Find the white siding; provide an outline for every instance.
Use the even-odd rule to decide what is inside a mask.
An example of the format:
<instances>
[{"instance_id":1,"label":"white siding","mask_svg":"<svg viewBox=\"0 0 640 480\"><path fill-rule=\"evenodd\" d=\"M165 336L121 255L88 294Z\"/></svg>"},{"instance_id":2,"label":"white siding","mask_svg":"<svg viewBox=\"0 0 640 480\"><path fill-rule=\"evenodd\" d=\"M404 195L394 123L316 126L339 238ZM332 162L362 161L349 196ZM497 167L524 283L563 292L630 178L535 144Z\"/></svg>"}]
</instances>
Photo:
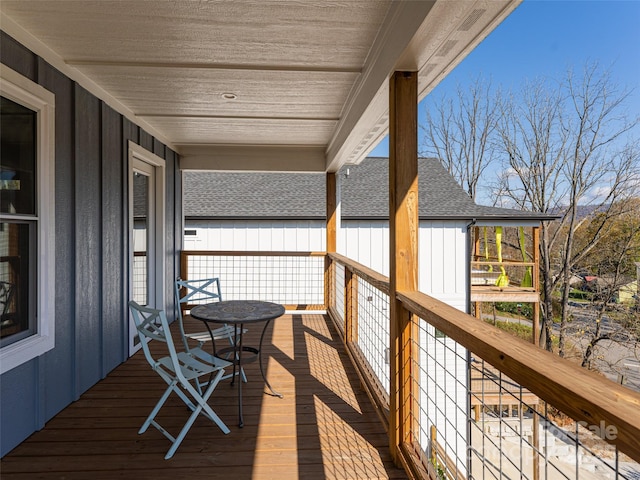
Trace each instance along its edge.
<instances>
[{"instance_id":1,"label":"white siding","mask_svg":"<svg viewBox=\"0 0 640 480\"><path fill-rule=\"evenodd\" d=\"M468 261L467 248L467 226L466 222L421 221L419 233L419 290L463 311L468 312L467 265Z\"/></svg>"},{"instance_id":2,"label":"white siding","mask_svg":"<svg viewBox=\"0 0 640 480\"><path fill-rule=\"evenodd\" d=\"M287 221L253 220L245 221L209 220L205 221L186 221L185 230L196 230L196 235L184 236L184 250L240 250L263 251L324 251L326 247L325 221ZM460 221L421 221L419 232L419 289L424 292L463 311L468 311L466 222ZM384 275L389 275L389 229L387 221L363 221L342 221L341 241L337 251Z\"/></svg>"},{"instance_id":3,"label":"white siding","mask_svg":"<svg viewBox=\"0 0 640 480\"><path fill-rule=\"evenodd\" d=\"M342 233L341 237L343 244L338 246L338 251L348 257L386 276L389 276L389 232L388 221L362 221L342 221Z\"/></svg>"},{"instance_id":4,"label":"white siding","mask_svg":"<svg viewBox=\"0 0 640 480\"><path fill-rule=\"evenodd\" d=\"M200 221L186 221L184 230L196 230L196 235L184 235L184 250L190 250L281 251L325 251L326 237L325 222L312 220L303 221L239 220L202 220Z\"/></svg>"},{"instance_id":5,"label":"white siding","mask_svg":"<svg viewBox=\"0 0 640 480\"><path fill-rule=\"evenodd\" d=\"M462 221L421 221L419 231L419 290L463 311L468 311L467 269L467 224ZM378 272L389 276L389 229L387 221L342 221L343 245L339 245L339 252Z\"/></svg>"}]
</instances>

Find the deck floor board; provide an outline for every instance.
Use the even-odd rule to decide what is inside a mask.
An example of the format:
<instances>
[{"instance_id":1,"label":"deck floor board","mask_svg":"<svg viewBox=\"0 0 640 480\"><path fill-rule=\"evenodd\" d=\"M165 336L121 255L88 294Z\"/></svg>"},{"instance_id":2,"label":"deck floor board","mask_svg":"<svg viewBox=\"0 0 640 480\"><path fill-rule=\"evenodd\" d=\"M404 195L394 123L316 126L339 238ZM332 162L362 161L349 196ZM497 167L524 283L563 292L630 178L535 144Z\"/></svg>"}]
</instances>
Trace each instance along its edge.
<instances>
[{"instance_id":1,"label":"deck floor board","mask_svg":"<svg viewBox=\"0 0 640 480\"><path fill-rule=\"evenodd\" d=\"M329 319L321 315L285 315L272 323L265 338L264 358L267 377L274 388L285 395L282 399L265 394L257 361L244 367L249 381L243 386L244 428L238 428L237 390L225 379L212 395L210 403L232 432L227 436L202 416L198 418L173 458L165 462L163 458L170 445L168 440L152 427L141 436L136 433L164 390L166 384L150 369L141 351L120 366L47 423L44 429L34 434L0 461L2 479L106 479L127 478L163 480L180 478L235 479L309 479L406 479L406 473L393 465L388 447L388 438L368 398L361 389L358 378ZM180 400L172 395L158 417L159 422L175 435L190 414ZM252 325L245 339L245 344L256 344L262 327ZM201 329L202 325L191 319L187 329Z\"/></svg>"}]
</instances>

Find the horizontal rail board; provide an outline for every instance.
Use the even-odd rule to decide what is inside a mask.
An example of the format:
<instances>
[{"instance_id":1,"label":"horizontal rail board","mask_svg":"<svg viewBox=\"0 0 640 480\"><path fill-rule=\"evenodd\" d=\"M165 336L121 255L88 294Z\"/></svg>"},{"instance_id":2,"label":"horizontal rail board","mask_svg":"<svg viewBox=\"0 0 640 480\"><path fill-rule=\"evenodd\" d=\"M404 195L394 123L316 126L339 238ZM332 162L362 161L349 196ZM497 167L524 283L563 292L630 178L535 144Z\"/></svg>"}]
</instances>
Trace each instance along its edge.
<instances>
[{"instance_id":1,"label":"horizontal rail board","mask_svg":"<svg viewBox=\"0 0 640 480\"><path fill-rule=\"evenodd\" d=\"M373 286L387 295L389 295L389 278L361 264L339 254L335 253L328 253L327 255L333 260L343 265L354 273L359 277L365 280Z\"/></svg>"}]
</instances>

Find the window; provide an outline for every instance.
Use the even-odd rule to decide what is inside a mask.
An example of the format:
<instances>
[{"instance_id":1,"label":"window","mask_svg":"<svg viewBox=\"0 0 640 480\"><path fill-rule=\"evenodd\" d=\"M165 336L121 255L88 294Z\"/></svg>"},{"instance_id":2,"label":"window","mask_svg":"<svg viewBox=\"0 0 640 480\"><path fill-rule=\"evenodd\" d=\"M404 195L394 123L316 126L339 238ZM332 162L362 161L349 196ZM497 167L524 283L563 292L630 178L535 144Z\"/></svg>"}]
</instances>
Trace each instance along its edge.
<instances>
[{"instance_id":1,"label":"window","mask_svg":"<svg viewBox=\"0 0 640 480\"><path fill-rule=\"evenodd\" d=\"M48 351L55 346L54 327L55 244L54 213L54 95L50 92L3 65L0 77L0 374Z\"/></svg>"}]
</instances>

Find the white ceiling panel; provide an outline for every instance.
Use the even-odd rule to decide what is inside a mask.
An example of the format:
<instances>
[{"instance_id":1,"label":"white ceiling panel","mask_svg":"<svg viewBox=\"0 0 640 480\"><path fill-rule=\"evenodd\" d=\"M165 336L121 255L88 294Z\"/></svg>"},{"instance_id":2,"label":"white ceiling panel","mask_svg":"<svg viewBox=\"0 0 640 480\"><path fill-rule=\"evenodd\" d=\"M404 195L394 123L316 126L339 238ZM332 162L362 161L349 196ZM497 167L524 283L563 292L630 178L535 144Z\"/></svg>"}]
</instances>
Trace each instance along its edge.
<instances>
[{"instance_id":1,"label":"white ceiling panel","mask_svg":"<svg viewBox=\"0 0 640 480\"><path fill-rule=\"evenodd\" d=\"M358 73L334 72L230 69L170 67L83 65L77 68L133 108L140 115L195 115L263 117L281 118L285 117L310 118L337 120ZM236 98L232 100L227 99L228 94L233 94Z\"/></svg>"},{"instance_id":2,"label":"white ceiling panel","mask_svg":"<svg viewBox=\"0 0 640 480\"><path fill-rule=\"evenodd\" d=\"M359 163L388 131L388 79L395 69L419 71L419 90L421 99L518 5L521 0L152 0L0 0L1 29L181 154L186 163L206 168L208 151L211 155L211 164L255 169L261 163L261 146L270 153L264 168L285 168L289 162L296 170L337 171L345 162ZM187 161L193 146L198 145L197 162ZM222 163L221 152L237 161ZM324 163L318 161L318 151L325 151ZM235 100L224 99L222 94L233 94ZM287 159L280 162L274 158L280 153ZM242 149L234 156L233 148Z\"/></svg>"}]
</instances>

